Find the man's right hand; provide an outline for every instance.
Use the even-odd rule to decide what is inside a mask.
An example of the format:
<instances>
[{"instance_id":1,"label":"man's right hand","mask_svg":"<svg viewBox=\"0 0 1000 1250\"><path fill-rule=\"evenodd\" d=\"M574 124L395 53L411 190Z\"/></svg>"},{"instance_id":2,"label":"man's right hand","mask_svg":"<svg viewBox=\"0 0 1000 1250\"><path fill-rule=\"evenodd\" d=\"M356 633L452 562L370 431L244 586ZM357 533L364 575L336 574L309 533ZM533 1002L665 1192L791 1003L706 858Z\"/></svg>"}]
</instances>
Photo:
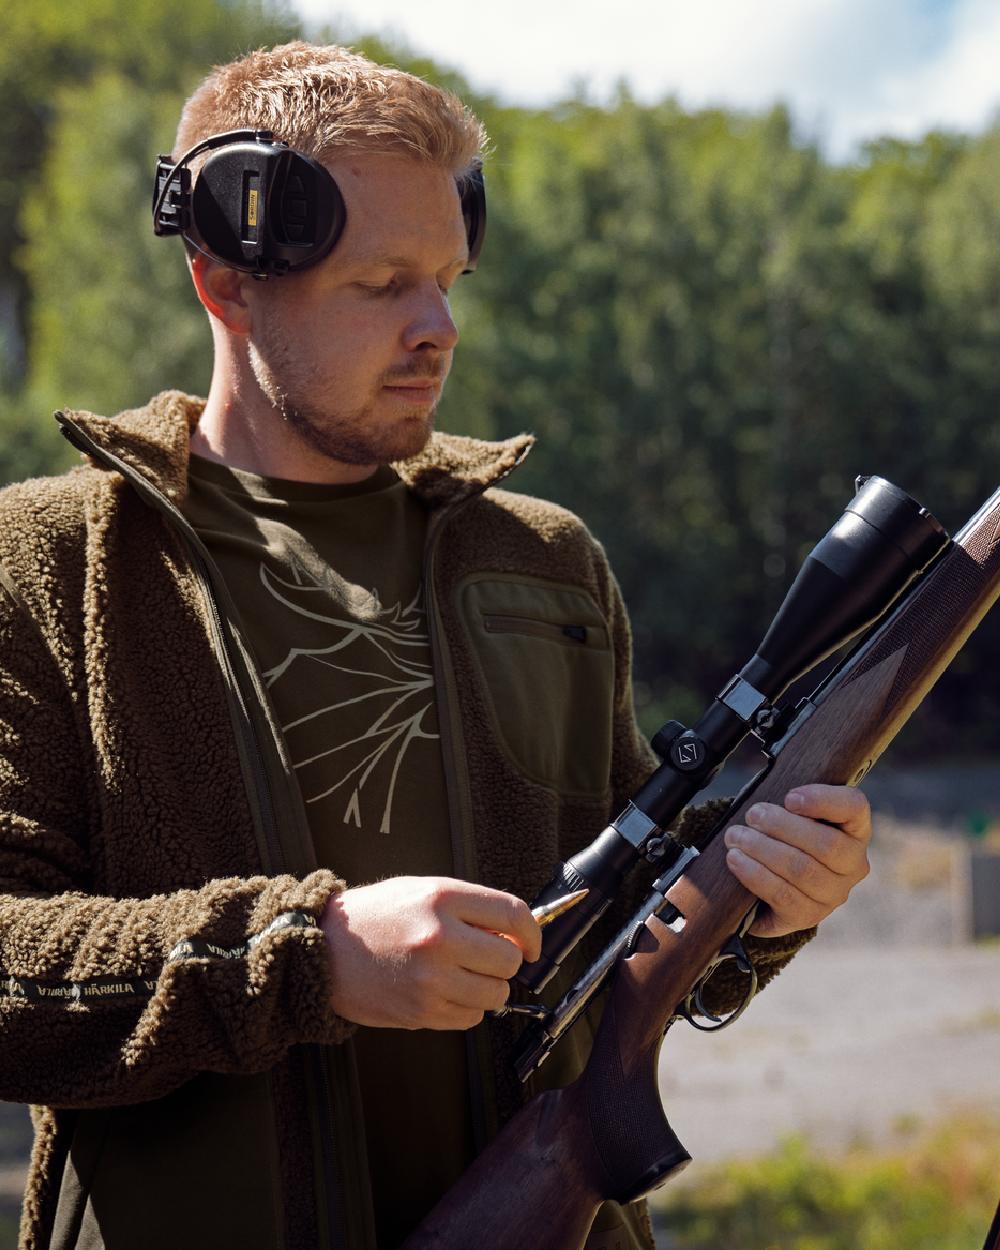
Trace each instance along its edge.
<instances>
[{"instance_id":1,"label":"man's right hand","mask_svg":"<svg viewBox=\"0 0 1000 1250\"><path fill-rule=\"evenodd\" d=\"M445 877L399 877L337 893L329 899L320 921L331 957L332 977L331 1006L341 1017L362 1025L405 1028L466 1029L479 1023L487 1010L499 1010L507 1001L509 981L523 962L539 958L542 933L527 904L511 894Z\"/></svg>"}]
</instances>

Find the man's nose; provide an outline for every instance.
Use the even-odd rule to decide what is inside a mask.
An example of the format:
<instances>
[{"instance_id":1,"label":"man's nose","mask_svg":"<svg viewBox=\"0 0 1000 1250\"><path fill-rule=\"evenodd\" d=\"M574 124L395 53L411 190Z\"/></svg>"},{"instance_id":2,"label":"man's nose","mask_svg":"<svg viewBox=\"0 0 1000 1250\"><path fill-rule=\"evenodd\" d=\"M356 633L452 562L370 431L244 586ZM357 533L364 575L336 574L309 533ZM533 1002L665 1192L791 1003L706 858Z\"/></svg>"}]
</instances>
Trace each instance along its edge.
<instances>
[{"instance_id":1,"label":"man's nose","mask_svg":"<svg viewBox=\"0 0 1000 1250\"><path fill-rule=\"evenodd\" d=\"M452 317L447 296L435 283L433 290L421 295L404 333L404 345L409 352L428 348L440 351L451 351L455 346L459 338L458 330Z\"/></svg>"}]
</instances>

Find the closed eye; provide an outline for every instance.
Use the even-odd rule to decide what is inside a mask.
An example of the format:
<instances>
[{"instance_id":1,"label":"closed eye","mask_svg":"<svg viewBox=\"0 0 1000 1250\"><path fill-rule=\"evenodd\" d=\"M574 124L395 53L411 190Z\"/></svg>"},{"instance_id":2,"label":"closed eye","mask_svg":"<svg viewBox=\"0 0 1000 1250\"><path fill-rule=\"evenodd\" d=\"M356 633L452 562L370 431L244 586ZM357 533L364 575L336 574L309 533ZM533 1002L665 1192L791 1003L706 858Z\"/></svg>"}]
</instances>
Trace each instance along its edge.
<instances>
[{"instance_id":1,"label":"closed eye","mask_svg":"<svg viewBox=\"0 0 1000 1250\"><path fill-rule=\"evenodd\" d=\"M362 291L368 295L374 297L384 296L396 293L402 289L402 284L394 277L387 282L382 284L356 283L356 286Z\"/></svg>"},{"instance_id":2,"label":"closed eye","mask_svg":"<svg viewBox=\"0 0 1000 1250\"><path fill-rule=\"evenodd\" d=\"M409 284L395 275L393 278L384 283L370 283L358 282L354 285L364 293L373 298L388 296L402 293ZM439 281L437 285L440 292L447 299L450 293L451 282Z\"/></svg>"}]
</instances>

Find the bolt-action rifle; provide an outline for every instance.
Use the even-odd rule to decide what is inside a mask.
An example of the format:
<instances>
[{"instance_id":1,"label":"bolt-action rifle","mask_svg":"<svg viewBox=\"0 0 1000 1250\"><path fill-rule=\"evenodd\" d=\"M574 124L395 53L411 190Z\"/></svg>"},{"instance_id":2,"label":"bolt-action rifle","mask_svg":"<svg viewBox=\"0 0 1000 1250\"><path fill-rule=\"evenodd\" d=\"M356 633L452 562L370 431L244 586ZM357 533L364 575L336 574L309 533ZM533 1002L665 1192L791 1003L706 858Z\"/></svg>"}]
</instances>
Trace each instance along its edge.
<instances>
[{"instance_id":1,"label":"bolt-action rifle","mask_svg":"<svg viewBox=\"0 0 1000 1250\"><path fill-rule=\"evenodd\" d=\"M662 1184L691 1158L664 1116L657 1085L658 1057L666 1029L682 1016L704 1028L724 1027L740 1014L756 990L756 976L742 942L758 903L728 870L722 832L758 800L781 804L788 791L801 783L857 784L881 755L1000 593L1000 489L951 540L928 511L882 478L864 479L844 514L806 560L758 650L690 729L671 721L653 741L664 762L595 842L562 866L534 904L538 908L585 889L580 902L544 928L542 958L519 973L521 983L537 991L612 900L624 877L638 867L654 878L642 906L554 1008L530 1001L510 1008L531 1018L514 1060L522 1081L529 1078L599 990L611 983L588 1065L574 1083L532 1098L509 1122L405 1243L404 1250L580 1250L602 1201L632 1202ZM767 762L699 846L683 847L669 831L680 811L750 732L761 739ZM746 977L743 1003L724 1018L710 1017L701 1004L701 990L719 963L731 960ZM783 708L776 701L790 683L860 632L861 640L808 697Z\"/></svg>"}]
</instances>

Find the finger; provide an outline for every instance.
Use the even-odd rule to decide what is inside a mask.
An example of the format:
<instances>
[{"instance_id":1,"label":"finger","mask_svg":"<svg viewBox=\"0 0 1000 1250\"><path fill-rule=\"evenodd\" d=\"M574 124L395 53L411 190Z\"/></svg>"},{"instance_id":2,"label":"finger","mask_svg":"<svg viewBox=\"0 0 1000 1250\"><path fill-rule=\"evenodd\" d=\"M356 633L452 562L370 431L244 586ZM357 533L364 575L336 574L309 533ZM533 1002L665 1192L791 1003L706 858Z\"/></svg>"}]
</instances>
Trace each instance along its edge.
<instances>
[{"instance_id":1,"label":"finger","mask_svg":"<svg viewBox=\"0 0 1000 1250\"><path fill-rule=\"evenodd\" d=\"M483 1022L486 1013L479 1008L463 1006L449 1003L445 1005L449 1023L432 1026L443 1029L465 1031L475 1027Z\"/></svg>"},{"instance_id":2,"label":"finger","mask_svg":"<svg viewBox=\"0 0 1000 1250\"><path fill-rule=\"evenodd\" d=\"M773 939L792 933L800 932L815 926L809 923L797 924L783 921L768 905L761 903L758 908L755 920L747 932L749 936ZM815 924L821 923L816 920Z\"/></svg>"},{"instance_id":3,"label":"finger","mask_svg":"<svg viewBox=\"0 0 1000 1250\"><path fill-rule=\"evenodd\" d=\"M749 931L761 936L777 936L807 928L819 923L829 912L829 908L807 896L782 878L738 848L730 848L727 852L727 865L732 873L753 894L771 909L773 917L762 916Z\"/></svg>"},{"instance_id":4,"label":"finger","mask_svg":"<svg viewBox=\"0 0 1000 1250\"><path fill-rule=\"evenodd\" d=\"M846 833L838 826L794 814L777 805L760 803L751 807L744 816L746 825L808 854L834 872L854 877L862 864L866 863L865 842Z\"/></svg>"},{"instance_id":5,"label":"finger","mask_svg":"<svg viewBox=\"0 0 1000 1250\"><path fill-rule=\"evenodd\" d=\"M468 924L503 935L521 949L525 961L531 962L536 961L541 952L541 930L527 903L511 894L483 887L473 887L471 892L457 893L454 915Z\"/></svg>"},{"instance_id":6,"label":"finger","mask_svg":"<svg viewBox=\"0 0 1000 1250\"><path fill-rule=\"evenodd\" d=\"M506 980L469 971L463 968L453 968L442 981L440 989L442 997L451 1003L462 1008L476 1010L480 1012L501 1010L508 1002L510 987Z\"/></svg>"},{"instance_id":7,"label":"finger","mask_svg":"<svg viewBox=\"0 0 1000 1250\"><path fill-rule=\"evenodd\" d=\"M853 787L828 785L816 783L794 787L785 797L785 807L791 812L811 818L837 824L847 835L867 841L871 833L871 817L869 803L863 792Z\"/></svg>"},{"instance_id":8,"label":"finger","mask_svg":"<svg viewBox=\"0 0 1000 1250\"><path fill-rule=\"evenodd\" d=\"M777 840L758 830L742 826L733 826L724 834L727 847L734 848L808 899L828 909L845 902L855 877L834 872L811 855L793 845Z\"/></svg>"},{"instance_id":9,"label":"finger","mask_svg":"<svg viewBox=\"0 0 1000 1250\"><path fill-rule=\"evenodd\" d=\"M416 1022L406 1026L411 1029L452 1030L468 1030L482 1022L485 1014L483 1010L442 1000L430 1015L420 1017Z\"/></svg>"},{"instance_id":10,"label":"finger","mask_svg":"<svg viewBox=\"0 0 1000 1250\"><path fill-rule=\"evenodd\" d=\"M511 988L506 980L471 972L458 966L425 964L411 970L408 988L410 1027L467 1028L481 1020L486 1011L498 1011L506 1004ZM466 1013L462 1020L456 1020L455 1012ZM477 1018L469 1021L469 1012Z\"/></svg>"},{"instance_id":11,"label":"finger","mask_svg":"<svg viewBox=\"0 0 1000 1250\"><path fill-rule=\"evenodd\" d=\"M524 959L522 949L504 935L462 922L456 922L456 927L450 935L454 945L454 964L470 972L507 981L517 973Z\"/></svg>"}]
</instances>

